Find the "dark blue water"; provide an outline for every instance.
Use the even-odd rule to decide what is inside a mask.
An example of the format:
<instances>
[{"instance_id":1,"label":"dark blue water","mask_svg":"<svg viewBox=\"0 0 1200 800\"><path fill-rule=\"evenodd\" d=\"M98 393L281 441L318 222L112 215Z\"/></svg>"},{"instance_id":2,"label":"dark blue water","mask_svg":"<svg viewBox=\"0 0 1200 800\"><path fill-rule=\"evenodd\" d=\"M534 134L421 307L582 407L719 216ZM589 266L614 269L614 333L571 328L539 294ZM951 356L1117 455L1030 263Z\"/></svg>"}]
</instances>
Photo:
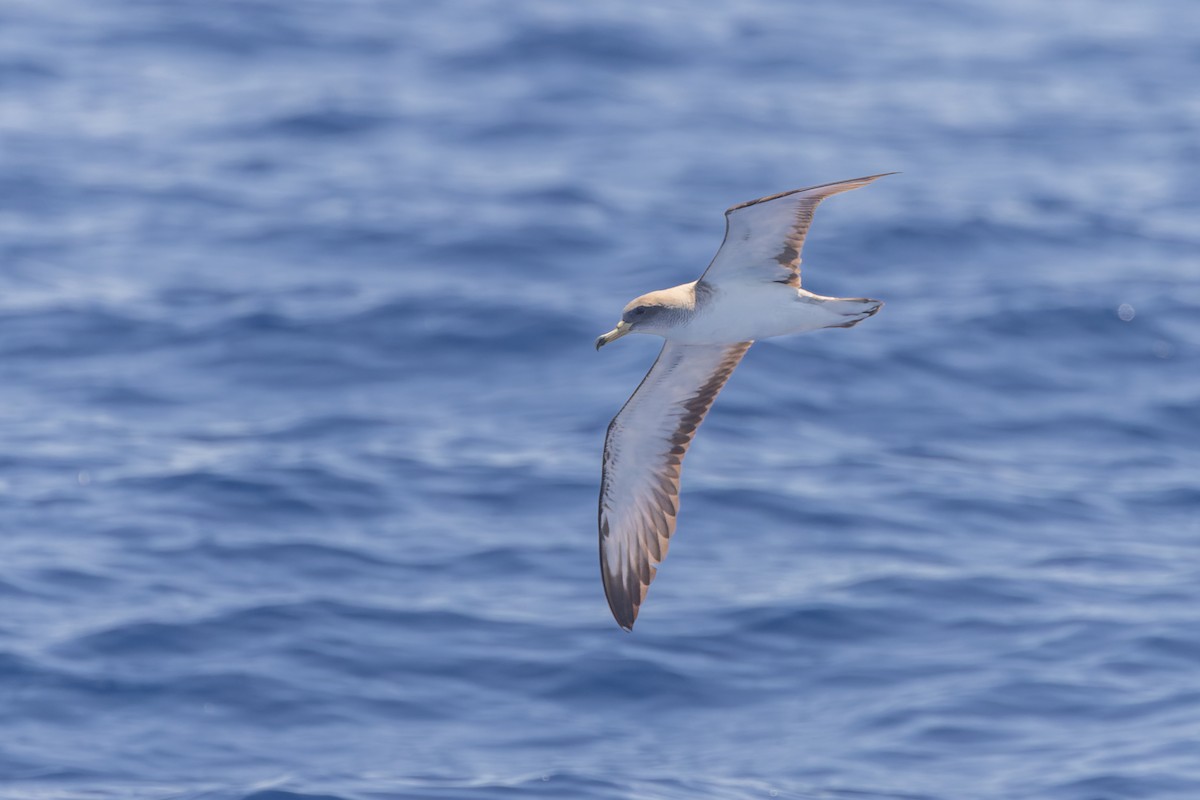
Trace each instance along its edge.
<instances>
[{"instance_id":1,"label":"dark blue water","mask_svg":"<svg viewBox=\"0 0 1200 800\"><path fill-rule=\"evenodd\" d=\"M1053 798L1200 798L1200 7L1190 2L965 2L524 3L271 0L10 0L0 8L0 797L261 800L421 798ZM613 624L597 575L595 510L604 427L652 361L657 343L635 336L595 354L591 346L633 295L696 278L720 242L725 206L789 188L892 170L904 173L823 204L805 252L805 286L822 294L880 297L888 306L863 326L756 345L720 399L688 458L680 530L632 636Z\"/></svg>"}]
</instances>

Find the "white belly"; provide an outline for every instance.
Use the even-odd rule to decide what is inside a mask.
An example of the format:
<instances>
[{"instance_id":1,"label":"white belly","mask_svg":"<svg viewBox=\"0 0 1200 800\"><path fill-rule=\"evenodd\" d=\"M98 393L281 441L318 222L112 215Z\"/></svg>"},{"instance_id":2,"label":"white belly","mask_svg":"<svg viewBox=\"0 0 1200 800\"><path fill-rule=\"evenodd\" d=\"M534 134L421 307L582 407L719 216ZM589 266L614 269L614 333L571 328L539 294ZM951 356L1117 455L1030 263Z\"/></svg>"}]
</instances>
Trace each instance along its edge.
<instances>
[{"instance_id":1,"label":"white belly","mask_svg":"<svg viewBox=\"0 0 1200 800\"><path fill-rule=\"evenodd\" d=\"M687 344L723 344L761 339L823 328L836 321L839 315L824 307L827 299L787 285L769 282L741 286L735 291L715 289L698 304L697 313L687 324L671 331L668 337L671 341Z\"/></svg>"}]
</instances>

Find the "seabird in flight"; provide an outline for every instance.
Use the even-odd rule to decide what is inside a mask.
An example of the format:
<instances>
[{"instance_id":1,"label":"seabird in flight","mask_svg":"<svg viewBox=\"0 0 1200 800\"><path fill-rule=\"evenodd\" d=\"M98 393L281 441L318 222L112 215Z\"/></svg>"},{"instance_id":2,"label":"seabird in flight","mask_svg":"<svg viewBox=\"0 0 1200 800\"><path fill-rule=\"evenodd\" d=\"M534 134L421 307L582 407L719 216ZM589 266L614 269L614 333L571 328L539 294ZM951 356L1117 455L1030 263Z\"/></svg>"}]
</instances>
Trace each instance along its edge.
<instances>
[{"instance_id":1,"label":"seabird in flight","mask_svg":"<svg viewBox=\"0 0 1200 800\"><path fill-rule=\"evenodd\" d=\"M727 210L725 239L708 268L697 281L643 295L628 303L616 327L596 340L597 349L632 332L663 336L663 349L644 379L609 425L605 442L599 506L599 547L603 584L611 611L620 627L630 631L676 526L682 460L706 412L746 352L755 340L824 328L848 328L875 314L883 304L873 299L823 297L802 289L800 281L801 250L817 205L827 197L867 185L886 173L786 192L736 205Z\"/></svg>"}]
</instances>

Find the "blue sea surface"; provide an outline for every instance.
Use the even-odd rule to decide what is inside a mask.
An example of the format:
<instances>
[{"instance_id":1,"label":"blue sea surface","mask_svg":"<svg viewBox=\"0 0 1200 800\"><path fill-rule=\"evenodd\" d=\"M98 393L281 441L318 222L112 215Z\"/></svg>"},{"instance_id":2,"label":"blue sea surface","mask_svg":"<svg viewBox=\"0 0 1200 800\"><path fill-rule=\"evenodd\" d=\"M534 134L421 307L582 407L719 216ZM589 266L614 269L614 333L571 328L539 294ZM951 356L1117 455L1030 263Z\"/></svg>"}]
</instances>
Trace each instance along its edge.
<instances>
[{"instance_id":1,"label":"blue sea surface","mask_svg":"<svg viewBox=\"0 0 1200 800\"><path fill-rule=\"evenodd\" d=\"M349 0L6 0L0 21L0 798L44 800L722 799L1097 800L1200 797L1200 5L1186 0L642 3ZM815 293L882 298L884 311L858 327L757 343L718 400L687 461L679 529L632 635L613 623L598 576L596 506L604 429L658 352L652 337L629 337L597 354L592 345L634 295L697 278L720 243L726 206L801 186L896 170L899 174L822 204L805 250L804 285Z\"/></svg>"}]
</instances>

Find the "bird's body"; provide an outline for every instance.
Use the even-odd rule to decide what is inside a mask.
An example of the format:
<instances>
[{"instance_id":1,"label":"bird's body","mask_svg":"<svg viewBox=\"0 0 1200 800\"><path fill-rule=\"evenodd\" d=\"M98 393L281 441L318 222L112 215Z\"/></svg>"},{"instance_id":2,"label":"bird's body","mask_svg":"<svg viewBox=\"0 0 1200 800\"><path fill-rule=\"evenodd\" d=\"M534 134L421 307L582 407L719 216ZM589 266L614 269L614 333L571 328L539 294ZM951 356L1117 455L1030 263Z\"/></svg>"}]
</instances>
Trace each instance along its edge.
<instances>
[{"instance_id":1,"label":"bird's body","mask_svg":"<svg viewBox=\"0 0 1200 800\"><path fill-rule=\"evenodd\" d=\"M753 283L729 287L694 281L642 297L668 298L691 312L682 323L663 335L666 340L682 344L724 344L768 338L847 324L846 317L860 314L864 310L859 300L823 297L789 285L772 282Z\"/></svg>"},{"instance_id":2,"label":"bird's body","mask_svg":"<svg viewBox=\"0 0 1200 800\"><path fill-rule=\"evenodd\" d=\"M610 608L620 626L630 630L675 528L682 460L695 432L726 380L755 340L831 327L850 327L877 312L883 303L865 298L830 298L813 294L800 287L800 252L815 208L824 197L866 185L881 174L779 194L731 207L726 213L726 238L706 272L697 281L643 295L627 305L617 328L597 339L596 349L629 333L651 333L667 340L654 365L610 425L605 443L599 514L601 571Z\"/></svg>"}]
</instances>

